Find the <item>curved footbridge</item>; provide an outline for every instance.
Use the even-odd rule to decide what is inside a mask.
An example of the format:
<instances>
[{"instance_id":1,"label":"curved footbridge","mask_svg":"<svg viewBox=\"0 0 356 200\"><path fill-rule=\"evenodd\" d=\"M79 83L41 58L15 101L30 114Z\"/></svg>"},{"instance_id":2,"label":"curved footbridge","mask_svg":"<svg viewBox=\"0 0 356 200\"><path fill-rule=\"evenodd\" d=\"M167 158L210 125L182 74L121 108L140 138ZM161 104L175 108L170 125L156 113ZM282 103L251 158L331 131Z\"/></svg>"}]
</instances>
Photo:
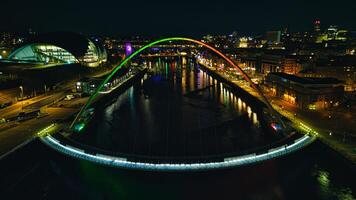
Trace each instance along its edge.
<instances>
[{"instance_id":1,"label":"curved footbridge","mask_svg":"<svg viewBox=\"0 0 356 200\"><path fill-rule=\"evenodd\" d=\"M53 124L38 133L41 141L50 147L59 152L72 157L85 160L96 163L109 166L130 169L157 171L196 171L228 168L256 163L277 158L289 154L305 147L315 140L316 137L312 135L306 134L290 143L267 150L263 152L254 153L246 155L233 157L222 157L221 159L214 161L201 161L185 163L181 162L167 163L169 162L157 163L145 161L140 161L127 157L116 157L112 155L105 155L97 153L88 153L89 151L68 145L63 142L56 139L52 136L54 132L56 124ZM99 86L80 111L70 126L71 129L79 132L86 124L82 117L90 107L92 103L102 90L107 82L117 73L117 71L134 57L144 50L160 43L175 41L180 41L191 42L211 50L224 59L228 64L237 69L242 76L260 96L272 115L284 126L284 122L280 118L278 112L274 110L268 100L263 94L257 85L254 84L244 71L229 58L218 50L200 41L188 38L175 37L173 38L167 38L155 41L141 48L123 60L105 79ZM307 129L302 132L312 133L312 130Z\"/></svg>"},{"instance_id":2,"label":"curved footbridge","mask_svg":"<svg viewBox=\"0 0 356 200\"><path fill-rule=\"evenodd\" d=\"M84 160L107 166L129 169L152 171L201 171L218 169L229 168L252 164L273 159L284 156L307 146L315 140L315 136L305 135L293 142L292 144L280 146L269 150L264 153L258 154L255 153L247 155L232 157L227 157L218 162L208 162L184 163L154 163L135 161L131 161L130 158L120 157L116 157L111 155L95 154L88 153L84 150L69 145L63 144L52 136L48 135L40 137L41 141L53 149L61 153L75 158Z\"/></svg>"}]
</instances>

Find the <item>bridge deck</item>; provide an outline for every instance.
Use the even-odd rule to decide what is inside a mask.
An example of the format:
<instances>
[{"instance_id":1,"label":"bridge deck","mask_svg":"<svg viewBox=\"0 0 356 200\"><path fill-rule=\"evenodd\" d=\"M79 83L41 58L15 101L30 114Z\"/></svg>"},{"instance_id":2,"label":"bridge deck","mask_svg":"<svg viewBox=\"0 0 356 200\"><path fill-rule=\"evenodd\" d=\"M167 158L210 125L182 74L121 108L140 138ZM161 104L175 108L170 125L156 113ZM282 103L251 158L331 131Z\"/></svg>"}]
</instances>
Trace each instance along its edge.
<instances>
[{"instance_id":1,"label":"bridge deck","mask_svg":"<svg viewBox=\"0 0 356 200\"><path fill-rule=\"evenodd\" d=\"M228 168L245 165L251 164L272 159L283 156L296 151L308 145L314 141L316 137L312 136L304 135L304 136L294 141L294 143L289 145L285 145L275 148L269 150L265 153L259 154L252 154L241 156L224 158L222 162L190 163L189 164L183 163L158 163L160 164L144 162L132 161L131 162L129 158L117 157L109 155L95 154L86 153L84 150L80 149L67 145L62 144L51 136L40 137L40 140L45 144L57 151L75 158L81 159L100 164L115 167L130 169L144 170L151 171L198 171L218 169L224 168Z\"/></svg>"}]
</instances>

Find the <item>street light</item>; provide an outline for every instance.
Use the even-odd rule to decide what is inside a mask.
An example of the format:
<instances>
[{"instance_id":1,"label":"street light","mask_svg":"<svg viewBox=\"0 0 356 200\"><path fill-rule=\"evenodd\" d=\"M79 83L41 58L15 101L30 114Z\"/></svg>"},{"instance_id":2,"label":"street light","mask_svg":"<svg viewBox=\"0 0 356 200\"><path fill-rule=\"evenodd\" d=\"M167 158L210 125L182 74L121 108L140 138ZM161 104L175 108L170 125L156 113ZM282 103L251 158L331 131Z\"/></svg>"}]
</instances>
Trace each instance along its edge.
<instances>
[{"instance_id":1,"label":"street light","mask_svg":"<svg viewBox=\"0 0 356 200\"><path fill-rule=\"evenodd\" d=\"M21 109L23 109L23 86L19 86L19 87L21 90Z\"/></svg>"},{"instance_id":2,"label":"street light","mask_svg":"<svg viewBox=\"0 0 356 200\"><path fill-rule=\"evenodd\" d=\"M20 96L22 101L23 97L23 86L19 86L20 90L21 88L21 94Z\"/></svg>"}]
</instances>

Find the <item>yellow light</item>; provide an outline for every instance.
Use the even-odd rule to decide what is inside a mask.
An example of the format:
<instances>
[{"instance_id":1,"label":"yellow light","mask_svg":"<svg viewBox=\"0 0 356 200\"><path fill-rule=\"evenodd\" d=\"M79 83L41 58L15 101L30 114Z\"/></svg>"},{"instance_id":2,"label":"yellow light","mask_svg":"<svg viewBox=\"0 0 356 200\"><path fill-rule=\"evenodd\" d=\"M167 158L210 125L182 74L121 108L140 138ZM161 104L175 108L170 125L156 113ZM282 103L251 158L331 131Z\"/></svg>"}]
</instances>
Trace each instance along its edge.
<instances>
[{"instance_id":1,"label":"yellow light","mask_svg":"<svg viewBox=\"0 0 356 200\"><path fill-rule=\"evenodd\" d=\"M316 110L316 105L315 104L311 104L308 106L309 110Z\"/></svg>"}]
</instances>

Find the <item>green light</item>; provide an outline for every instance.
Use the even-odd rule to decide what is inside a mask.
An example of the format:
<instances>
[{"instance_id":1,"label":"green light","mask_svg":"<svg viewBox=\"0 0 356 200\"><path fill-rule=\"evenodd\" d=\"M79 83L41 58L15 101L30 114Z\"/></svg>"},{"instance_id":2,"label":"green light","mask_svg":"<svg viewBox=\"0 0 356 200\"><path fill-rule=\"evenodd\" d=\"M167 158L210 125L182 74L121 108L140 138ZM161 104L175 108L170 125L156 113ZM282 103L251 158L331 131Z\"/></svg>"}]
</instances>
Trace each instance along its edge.
<instances>
[{"instance_id":1,"label":"green light","mask_svg":"<svg viewBox=\"0 0 356 200\"><path fill-rule=\"evenodd\" d=\"M74 127L74 131L76 132L80 132L85 126L85 124L83 123L78 123L80 124L76 124Z\"/></svg>"},{"instance_id":2,"label":"green light","mask_svg":"<svg viewBox=\"0 0 356 200\"><path fill-rule=\"evenodd\" d=\"M329 187L330 184L329 173L325 171L322 171L320 170L317 178L319 182L322 187Z\"/></svg>"},{"instance_id":3,"label":"green light","mask_svg":"<svg viewBox=\"0 0 356 200\"><path fill-rule=\"evenodd\" d=\"M38 132L37 131L37 135L41 137L50 133L51 130L54 131L51 129L55 127L55 124L52 124L50 125L47 127L46 127Z\"/></svg>"},{"instance_id":4,"label":"green light","mask_svg":"<svg viewBox=\"0 0 356 200\"><path fill-rule=\"evenodd\" d=\"M168 41L174 41L178 40L183 41L194 41L194 40L187 38L183 38L176 37L172 38L167 38L155 41L151 43L146 45L133 53L129 56L127 57L116 67L114 69L105 79L99 86L95 91L92 96L90 96L87 102L82 108L76 117L71 125L72 128L74 124L78 118L79 117L82 115L83 111L87 109L91 104L94 99L98 96L100 90L101 91L102 90L104 86L122 67L123 66L130 60L138 54L145 50L146 49L160 43Z\"/></svg>"},{"instance_id":5,"label":"green light","mask_svg":"<svg viewBox=\"0 0 356 200\"><path fill-rule=\"evenodd\" d=\"M168 63L165 64L165 68L166 78L168 74Z\"/></svg>"}]
</instances>

